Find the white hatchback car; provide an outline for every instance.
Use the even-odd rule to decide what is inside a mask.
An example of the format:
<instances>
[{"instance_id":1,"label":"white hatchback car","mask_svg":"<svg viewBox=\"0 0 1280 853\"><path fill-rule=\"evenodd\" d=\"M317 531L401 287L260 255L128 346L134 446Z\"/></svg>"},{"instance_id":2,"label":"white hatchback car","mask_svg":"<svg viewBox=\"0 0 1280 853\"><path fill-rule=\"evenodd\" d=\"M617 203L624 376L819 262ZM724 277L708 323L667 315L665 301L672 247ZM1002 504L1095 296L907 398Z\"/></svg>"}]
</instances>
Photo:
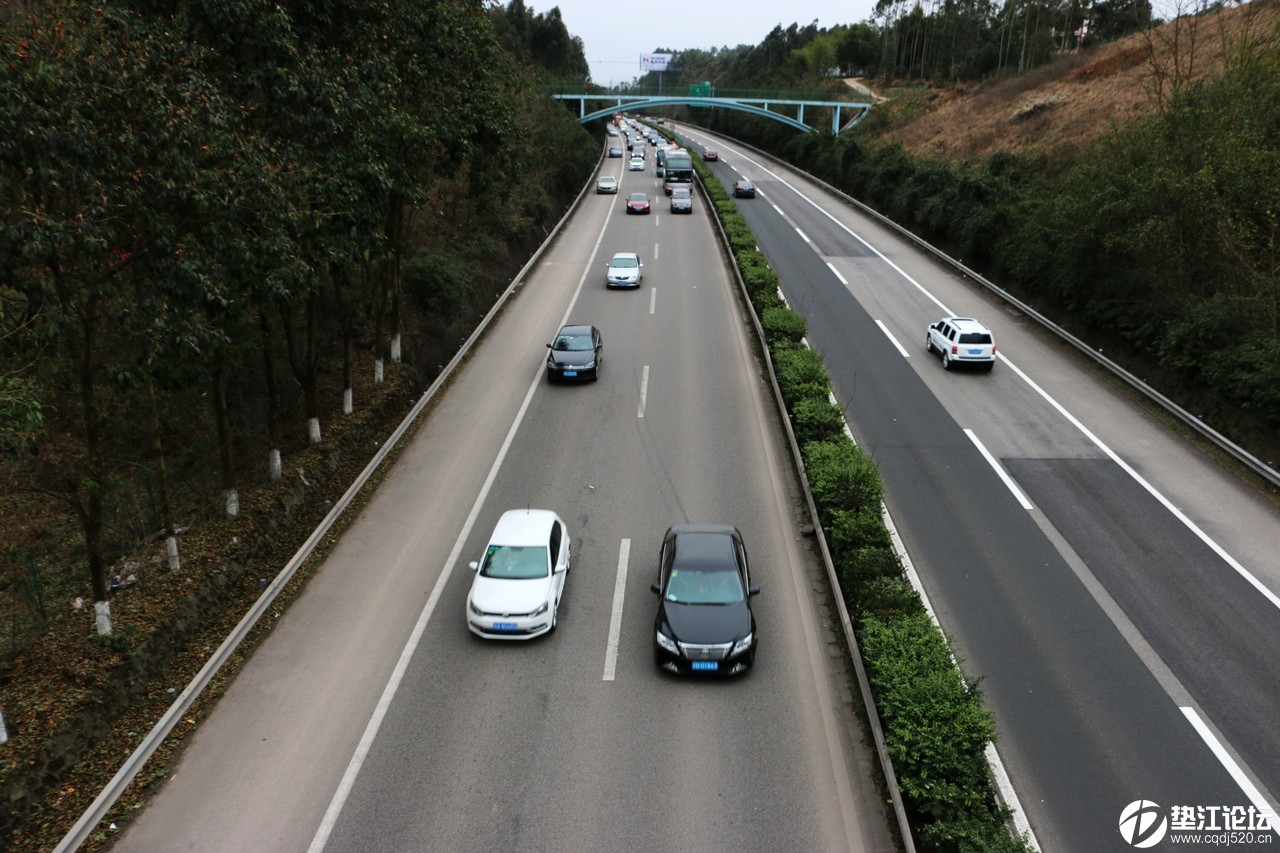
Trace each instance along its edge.
<instances>
[{"instance_id":1,"label":"white hatchback car","mask_svg":"<svg viewBox=\"0 0 1280 853\"><path fill-rule=\"evenodd\" d=\"M946 317L929 326L927 333L926 348L929 353L938 352L943 368L949 370L956 364L976 364L989 371L993 368L996 357L996 347L991 330L975 319L959 317Z\"/></svg>"},{"instance_id":2,"label":"white hatchback car","mask_svg":"<svg viewBox=\"0 0 1280 853\"><path fill-rule=\"evenodd\" d=\"M642 277L643 264L635 252L621 252L615 254L607 264L606 281L606 287L639 287Z\"/></svg>"},{"instance_id":3,"label":"white hatchback car","mask_svg":"<svg viewBox=\"0 0 1280 853\"><path fill-rule=\"evenodd\" d=\"M505 512L498 521L480 562L469 563L475 573L467 602L467 624L472 632L484 638L522 640L545 634L555 629L558 609L571 563L570 538L564 521L554 511L538 509L518 509Z\"/></svg>"}]
</instances>

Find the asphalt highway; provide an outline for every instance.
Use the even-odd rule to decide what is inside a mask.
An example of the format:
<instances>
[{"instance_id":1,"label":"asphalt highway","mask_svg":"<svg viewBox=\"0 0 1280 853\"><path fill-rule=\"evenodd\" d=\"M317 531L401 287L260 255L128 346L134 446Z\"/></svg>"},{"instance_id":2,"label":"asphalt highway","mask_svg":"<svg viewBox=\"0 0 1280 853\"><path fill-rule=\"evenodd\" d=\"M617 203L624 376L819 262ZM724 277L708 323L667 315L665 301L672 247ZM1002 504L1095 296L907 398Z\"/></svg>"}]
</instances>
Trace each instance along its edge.
<instances>
[{"instance_id":1,"label":"asphalt highway","mask_svg":"<svg viewBox=\"0 0 1280 853\"><path fill-rule=\"evenodd\" d=\"M803 536L800 497L755 349L700 195L692 216L671 216L652 172L624 172L620 160L605 160L603 170L622 179L619 196L590 196L472 354L367 506L191 739L173 773L115 845L125 851L206 850L891 850L889 820L855 714L854 697L812 542ZM754 601L761 640L754 671L731 681L679 680L654 669L652 639L657 550L667 525L693 522L730 523L743 530L759 595ZM469 634L464 611L471 570L501 512L523 506L554 508L569 526L573 558L556 632L529 642L490 642ZM543 380L544 345L563 322L591 322L603 330L604 354L599 382L550 386ZM640 253L645 277L638 291L606 291L603 272L608 256L622 250ZM626 216L621 199L636 189L655 196L650 216Z\"/></svg>"},{"instance_id":2,"label":"asphalt highway","mask_svg":"<svg viewBox=\"0 0 1280 853\"><path fill-rule=\"evenodd\" d=\"M1226 815L1245 816L1274 808L1280 785L1280 602L1279 517L1274 506L1080 362L1018 312L988 297L885 226L798 174L727 140L694 131L693 141L718 148L717 176L728 186L739 175L754 180L760 196L738 202L793 307L807 318L809 342L821 353L854 434L882 469L888 506L914 567L967 673L976 676L999 729L998 750L1030 827L1045 851L1133 850L1119 830L1120 815L1133 801L1150 800L1168 817L1174 807L1190 808L1182 830L1227 829ZM926 325L947 314L978 317L994 330L1001 357L992 373L944 371L924 346ZM1276 834L1262 831L1252 843L1276 843ZM1203 839L1191 849L1221 846L1221 839Z\"/></svg>"}]
</instances>

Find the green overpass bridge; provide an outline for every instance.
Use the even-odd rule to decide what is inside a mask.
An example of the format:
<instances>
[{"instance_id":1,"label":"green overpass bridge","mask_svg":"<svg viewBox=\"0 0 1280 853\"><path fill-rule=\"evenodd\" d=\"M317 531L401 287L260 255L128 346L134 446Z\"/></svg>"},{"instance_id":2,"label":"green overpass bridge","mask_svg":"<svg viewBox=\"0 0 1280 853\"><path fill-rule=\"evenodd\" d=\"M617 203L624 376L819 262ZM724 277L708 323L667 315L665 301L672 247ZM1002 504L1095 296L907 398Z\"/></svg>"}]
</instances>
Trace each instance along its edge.
<instances>
[{"instance_id":1,"label":"green overpass bridge","mask_svg":"<svg viewBox=\"0 0 1280 853\"><path fill-rule=\"evenodd\" d=\"M563 89L552 93L556 99L578 103L579 122L584 123L609 117L616 113L647 113L658 107L671 106L732 109L778 121L804 132L812 131L813 127L805 121L806 108L825 119L829 110L832 134L836 134L858 124L870 111L872 103L852 100L832 100L829 92L814 97L801 94L719 91L708 84L690 85L688 94L630 89L624 92L571 92Z\"/></svg>"}]
</instances>

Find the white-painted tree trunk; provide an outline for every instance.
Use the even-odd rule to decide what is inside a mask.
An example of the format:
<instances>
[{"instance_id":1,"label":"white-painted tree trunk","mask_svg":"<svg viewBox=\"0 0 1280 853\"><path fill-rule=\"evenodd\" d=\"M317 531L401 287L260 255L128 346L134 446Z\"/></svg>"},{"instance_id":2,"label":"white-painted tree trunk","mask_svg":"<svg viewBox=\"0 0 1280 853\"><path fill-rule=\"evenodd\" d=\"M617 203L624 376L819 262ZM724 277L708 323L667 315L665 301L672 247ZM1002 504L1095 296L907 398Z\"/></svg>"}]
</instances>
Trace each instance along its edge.
<instances>
[{"instance_id":1,"label":"white-painted tree trunk","mask_svg":"<svg viewBox=\"0 0 1280 853\"><path fill-rule=\"evenodd\" d=\"M0 744L4 744L8 739L7 729L4 723L4 721L2 709L0 709Z\"/></svg>"},{"instance_id":2,"label":"white-painted tree trunk","mask_svg":"<svg viewBox=\"0 0 1280 853\"><path fill-rule=\"evenodd\" d=\"M228 490L224 493L225 503L225 513L228 518L237 518L239 514L239 497L237 489L233 488Z\"/></svg>"},{"instance_id":3,"label":"white-painted tree trunk","mask_svg":"<svg viewBox=\"0 0 1280 853\"><path fill-rule=\"evenodd\" d=\"M270 478L273 482L282 478L282 468L281 455L279 449L270 449L268 461Z\"/></svg>"},{"instance_id":4,"label":"white-painted tree trunk","mask_svg":"<svg viewBox=\"0 0 1280 853\"><path fill-rule=\"evenodd\" d=\"M312 446L321 442L321 429L319 417L314 417L309 419L308 423L309 437L309 442Z\"/></svg>"},{"instance_id":5,"label":"white-painted tree trunk","mask_svg":"<svg viewBox=\"0 0 1280 853\"><path fill-rule=\"evenodd\" d=\"M399 333L396 333L391 340L391 359L393 364L397 364L401 363L401 337Z\"/></svg>"},{"instance_id":6,"label":"white-painted tree trunk","mask_svg":"<svg viewBox=\"0 0 1280 853\"><path fill-rule=\"evenodd\" d=\"M175 536L168 536L166 539L166 544L168 559L168 566L170 571L176 571L180 570L180 560L177 540Z\"/></svg>"},{"instance_id":7,"label":"white-painted tree trunk","mask_svg":"<svg viewBox=\"0 0 1280 853\"><path fill-rule=\"evenodd\" d=\"M375 384L380 385L384 383L385 372L384 359L380 356L375 360L374 373Z\"/></svg>"},{"instance_id":8,"label":"white-painted tree trunk","mask_svg":"<svg viewBox=\"0 0 1280 853\"><path fill-rule=\"evenodd\" d=\"M350 387L343 390L343 413L348 415L353 412L353 391Z\"/></svg>"},{"instance_id":9,"label":"white-painted tree trunk","mask_svg":"<svg viewBox=\"0 0 1280 853\"><path fill-rule=\"evenodd\" d=\"M112 634L110 611L110 605L108 601L97 601L94 603L96 628L99 636L107 636Z\"/></svg>"}]
</instances>

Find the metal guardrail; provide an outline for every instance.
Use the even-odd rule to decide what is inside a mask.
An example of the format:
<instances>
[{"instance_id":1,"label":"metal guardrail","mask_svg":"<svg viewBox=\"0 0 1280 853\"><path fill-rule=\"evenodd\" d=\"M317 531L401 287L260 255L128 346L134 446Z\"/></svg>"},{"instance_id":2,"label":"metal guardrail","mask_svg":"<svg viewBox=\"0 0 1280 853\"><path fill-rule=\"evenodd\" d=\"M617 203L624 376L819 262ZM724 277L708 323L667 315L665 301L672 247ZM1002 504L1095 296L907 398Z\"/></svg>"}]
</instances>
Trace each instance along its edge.
<instances>
[{"instance_id":1,"label":"metal guardrail","mask_svg":"<svg viewBox=\"0 0 1280 853\"><path fill-rule=\"evenodd\" d=\"M55 853L71 853L86 841L156 750L273 603L280 593L353 501L439 391L445 386L455 370L523 282L527 274L556 239L594 181L594 176L583 188L542 244L516 275L475 329L374 456L299 549L266 588L241 620L191 681L175 698L173 703L55 848Z\"/></svg>"}]
</instances>

